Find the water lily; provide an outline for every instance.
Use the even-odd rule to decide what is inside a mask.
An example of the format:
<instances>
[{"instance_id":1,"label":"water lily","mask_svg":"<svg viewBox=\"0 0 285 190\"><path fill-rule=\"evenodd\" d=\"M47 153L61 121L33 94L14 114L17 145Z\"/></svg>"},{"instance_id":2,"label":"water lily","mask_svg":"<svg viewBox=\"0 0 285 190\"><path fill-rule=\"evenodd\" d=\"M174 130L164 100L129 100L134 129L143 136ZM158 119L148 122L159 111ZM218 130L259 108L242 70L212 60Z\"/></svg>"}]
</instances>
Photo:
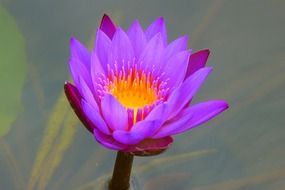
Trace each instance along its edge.
<instances>
[{"instance_id":1,"label":"water lily","mask_svg":"<svg viewBox=\"0 0 285 190\"><path fill-rule=\"evenodd\" d=\"M70 43L71 53L69 61L70 70L74 85L68 82L65 83L65 92L70 103L79 118L100 144L107 148L137 154L150 154L162 151L168 148L173 141L172 136L188 131L202 124L228 108L227 102L220 100L211 100L192 105L191 101L213 68L205 66L209 53L208 48L192 54L192 50L187 48L187 36L183 36L169 43L164 19L161 17L157 19L144 30L136 19L126 32L116 24L105 14L96 33L94 48L90 51L75 38L71 38Z\"/></svg>"}]
</instances>

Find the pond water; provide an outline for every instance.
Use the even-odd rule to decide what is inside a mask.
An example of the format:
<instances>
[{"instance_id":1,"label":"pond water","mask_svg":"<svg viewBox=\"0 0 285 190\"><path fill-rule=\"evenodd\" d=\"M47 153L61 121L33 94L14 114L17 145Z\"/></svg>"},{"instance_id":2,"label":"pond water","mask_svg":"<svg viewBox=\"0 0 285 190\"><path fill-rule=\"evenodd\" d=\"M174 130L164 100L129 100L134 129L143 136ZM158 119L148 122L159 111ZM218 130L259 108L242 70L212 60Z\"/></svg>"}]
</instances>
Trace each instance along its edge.
<instances>
[{"instance_id":1,"label":"pond water","mask_svg":"<svg viewBox=\"0 0 285 190\"><path fill-rule=\"evenodd\" d=\"M187 133L175 137L175 141L171 148L159 156L145 158L139 157L135 159L133 174L142 189L229 190L274 190L285 189L285 97L285 10L285 0L244 0L238 1L220 0L182 1L160 0L155 1L147 0L142 1L52 0L47 1L29 0L0 0L0 82L1 86L0 129L0 190L36 189L69 190L95 189L100 177L108 175L112 170L116 153L102 148L85 129L73 113L63 94L63 83L70 77L67 62L69 55L69 37L75 36L87 45L91 46L95 31L103 14L107 13L118 23L126 28L137 17L145 27L159 16L164 16L167 23L168 33L171 40L183 34L191 36L189 46L194 49L210 48L211 54L208 64L214 67L214 71L196 96L194 102L212 99L224 99L229 101L230 109L215 119Z\"/></svg>"}]
</instances>

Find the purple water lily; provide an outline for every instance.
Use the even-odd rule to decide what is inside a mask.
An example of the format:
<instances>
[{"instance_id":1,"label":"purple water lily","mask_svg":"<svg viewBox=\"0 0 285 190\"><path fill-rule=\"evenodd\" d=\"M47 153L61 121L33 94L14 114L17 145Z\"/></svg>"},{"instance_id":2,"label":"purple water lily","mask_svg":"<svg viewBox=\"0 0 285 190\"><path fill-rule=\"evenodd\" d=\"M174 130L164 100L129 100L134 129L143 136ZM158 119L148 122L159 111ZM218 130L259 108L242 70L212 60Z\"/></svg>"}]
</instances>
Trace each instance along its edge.
<instances>
[{"instance_id":1,"label":"purple water lily","mask_svg":"<svg viewBox=\"0 0 285 190\"><path fill-rule=\"evenodd\" d=\"M205 67L209 54L209 50L202 50L191 54L191 49L187 49L187 37L183 36L168 44L165 22L162 17L157 18L145 31L136 19L126 32L114 24L108 16L104 15L100 27L97 31L94 50L90 51L74 38L70 39L71 53L69 61L70 71L75 85L66 82L65 89L68 100L79 118L99 143L110 149L119 150L126 152L154 152L164 150L174 141L171 136L185 132L204 123L228 108L227 102L220 100L212 100L188 106L193 97L208 75L212 71L212 67Z\"/></svg>"}]
</instances>

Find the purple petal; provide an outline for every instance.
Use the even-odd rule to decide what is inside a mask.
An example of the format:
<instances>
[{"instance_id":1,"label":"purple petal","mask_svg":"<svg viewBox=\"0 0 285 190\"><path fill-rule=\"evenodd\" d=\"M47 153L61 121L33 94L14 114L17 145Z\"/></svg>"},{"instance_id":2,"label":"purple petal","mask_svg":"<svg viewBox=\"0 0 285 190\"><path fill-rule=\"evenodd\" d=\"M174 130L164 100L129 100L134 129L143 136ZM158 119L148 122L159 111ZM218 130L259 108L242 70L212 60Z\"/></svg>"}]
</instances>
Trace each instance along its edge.
<instances>
[{"instance_id":1,"label":"purple petal","mask_svg":"<svg viewBox=\"0 0 285 190\"><path fill-rule=\"evenodd\" d=\"M211 101L205 102L197 104L185 110L185 113L182 112L182 114L184 114L192 111L193 112L193 116L189 122L188 120L188 128L182 129L178 132L182 132L184 131L202 124L202 123L206 122L211 119L225 110L229 108L229 106L227 102L223 100L213 100Z\"/></svg>"},{"instance_id":2,"label":"purple petal","mask_svg":"<svg viewBox=\"0 0 285 190\"><path fill-rule=\"evenodd\" d=\"M166 80L168 80L167 85L170 89L173 89L174 88L184 80L187 68L188 61L191 53L191 51L183 51L178 53L173 56L168 60L163 68L162 72L164 73L163 78Z\"/></svg>"},{"instance_id":3,"label":"purple petal","mask_svg":"<svg viewBox=\"0 0 285 190\"><path fill-rule=\"evenodd\" d=\"M94 107L92 106L84 100L82 100L81 104L84 112L88 117L93 124L94 124L95 128L96 128L101 131L101 132L105 134L110 135L111 133L108 127L104 121L98 110Z\"/></svg>"},{"instance_id":4,"label":"purple petal","mask_svg":"<svg viewBox=\"0 0 285 190\"><path fill-rule=\"evenodd\" d=\"M128 65L127 62L132 62L134 58L134 53L132 45L128 36L121 28L118 28L115 33L112 40L112 46L110 56L109 63L112 68L116 63L119 69L124 65Z\"/></svg>"},{"instance_id":5,"label":"purple petal","mask_svg":"<svg viewBox=\"0 0 285 190\"><path fill-rule=\"evenodd\" d=\"M93 93L97 102L99 102L98 88L99 86L100 88L100 84L97 83L101 80L99 78L105 77L106 76L105 71L102 66L100 62L98 57L94 51L93 51L91 55L91 68L90 73L91 71L91 77L93 85L94 90Z\"/></svg>"},{"instance_id":6,"label":"purple petal","mask_svg":"<svg viewBox=\"0 0 285 190\"><path fill-rule=\"evenodd\" d=\"M175 89L170 96L167 101L170 107L170 112L169 119L170 119L177 115L186 104L191 100L202 84L208 75L212 70L212 68L208 67L207 68L203 68L199 70L185 80L181 85L181 86Z\"/></svg>"},{"instance_id":7,"label":"purple petal","mask_svg":"<svg viewBox=\"0 0 285 190\"><path fill-rule=\"evenodd\" d=\"M135 55L136 58L140 58L139 57L145 47L147 42L145 34L138 20L135 20L131 26L128 31L128 35L133 47Z\"/></svg>"},{"instance_id":8,"label":"purple petal","mask_svg":"<svg viewBox=\"0 0 285 190\"><path fill-rule=\"evenodd\" d=\"M101 105L102 113L107 124L107 125L115 131L118 130L127 130L128 126L128 115L126 109L118 102L116 98L109 94L107 94L102 98L101 103Z\"/></svg>"},{"instance_id":9,"label":"purple petal","mask_svg":"<svg viewBox=\"0 0 285 190\"><path fill-rule=\"evenodd\" d=\"M98 29L97 31L95 45L95 52L98 57L100 62L102 66L105 71L106 72L107 72L108 56L110 54L111 46L111 40L109 38L102 30Z\"/></svg>"},{"instance_id":10,"label":"purple petal","mask_svg":"<svg viewBox=\"0 0 285 190\"><path fill-rule=\"evenodd\" d=\"M110 39L112 39L114 34L116 30L116 26L115 25L112 21L110 17L107 15L105 13L101 21L100 28Z\"/></svg>"},{"instance_id":11,"label":"purple petal","mask_svg":"<svg viewBox=\"0 0 285 190\"><path fill-rule=\"evenodd\" d=\"M107 148L115 150L122 150L126 149L127 145L124 145L116 141L112 136L108 135L106 135L102 133L98 130L95 128L93 132L94 136L97 141L98 142Z\"/></svg>"},{"instance_id":12,"label":"purple petal","mask_svg":"<svg viewBox=\"0 0 285 190\"><path fill-rule=\"evenodd\" d=\"M75 84L79 89L80 91L80 83L79 79L82 78L84 79L89 87L92 87L92 83L90 75L88 70L87 69L80 60L75 58L71 58L69 61L69 66L71 75L73 80Z\"/></svg>"},{"instance_id":13,"label":"purple petal","mask_svg":"<svg viewBox=\"0 0 285 190\"><path fill-rule=\"evenodd\" d=\"M170 43L165 49L164 54L164 59L167 60L175 54L182 51L185 51L187 48L188 37L187 36L183 36L179 38Z\"/></svg>"},{"instance_id":14,"label":"purple petal","mask_svg":"<svg viewBox=\"0 0 285 190\"><path fill-rule=\"evenodd\" d=\"M88 118L85 114L82 108L81 103L81 96L75 86L74 86L68 82L65 82L64 87L65 93L68 100L70 104L77 116L84 125L89 132L93 133L93 130L95 127L91 121Z\"/></svg>"},{"instance_id":15,"label":"purple petal","mask_svg":"<svg viewBox=\"0 0 285 190\"><path fill-rule=\"evenodd\" d=\"M165 104L161 104L157 106L147 115L147 117L142 121L138 122L133 126L132 127L130 131L115 131L114 134L114 138L120 142L126 144L135 144L139 142L143 139L150 137L160 128L160 126L166 118L167 117L164 117L167 110L167 105Z\"/></svg>"},{"instance_id":16,"label":"purple petal","mask_svg":"<svg viewBox=\"0 0 285 190\"><path fill-rule=\"evenodd\" d=\"M145 119L146 120L159 120L163 122L163 120L164 122L166 118L167 120L167 115L168 109L169 109L167 104L163 103L161 104L160 104L154 107L151 111L147 116Z\"/></svg>"},{"instance_id":17,"label":"purple petal","mask_svg":"<svg viewBox=\"0 0 285 190\"><path fill-rule=\"evenodd\" d=\"M94 50L91 54L91 70L90 68L91 76L96 76L100 75L101 76L106 74L105 70L104 70L102 65L98 57L98 56Z\"/></svg>"},{"instance_id":18,"label":"purple petal","mask_svg":"<svg viewBox=\"0 0 285 190\"><path fill-rule=\"evenodd\" d=\"M203 68L206 64L207 60L209 56L210 52L208 49L204 49L206 50L201 50L191 55L189 60L187 72L185 78L186 78L201 68Z\"/></svg>"},{"instance_id":19,"label":"purple petal","mask_svg":"<svg viewBox=\"0 0 285 190\"><path fill-rule=\"evenodd\" d=\"M160 64L161 62L163 52L163 48L164 49L162 40L161 33L159 33L155 35L148 43L140 56L139 61L138 61L140 65L138 66L143 69L141 70L148 71L152 71L154 65L157 71L158 70L159 70L161 66Z\"/></svg>"},{"instance_id":20,"label":"purple petal","mask_svg":"<svg viewBox=\"0 0 285 190\"><path fill-rule=\"evenodd\" d=\"M80 62L76 59L77 60L73 59L69 59L69 68L71 76L72 79L75 84L75 86L81 87L80 86L79 78L82 72L84 73L88 73L85 67L84 66L80 67L80 66L78 67L84 71L80 71L77 69L78 65L77 67L77 62Z\"/></svg>"},{"instance_id":21,"label":"purple petal","mask_svg":"<svg viewBox=\"0 0 285 190\"><path fill-rule=\"evenodd\" d=\"M174 131L180 127L181 127L187 124L187 123L191 118L193 115L193 113L192 112L187 115L184 115L186 116L180 118L176 117L170 121L166 122L158 131L152 138L162 138L164 137L173 135Z\"/></svg>"},{"instance_id":22,"label":"purple petal","mask_svg":"<svg viewBox=\"0 0 285 190\"><path fill-rule=\"evenodd\" d=\"M136 124L132 126L131 130L128 132L135 134L141 134L142 139L150 137L155 133L162 123L160 119L152 120L147 119L136 123Z\"/></svg>"},{"instance_id":23,"label":"purple petal","mask_svg":"<svg viewBox=\"0 0 285 190\"><path fill-rule=\"evenodd\" d=\"M182 111L181 116L178 115L176 121L162 127L156 135L155 137L159 138L171 135L182 133L195 127L209 120L214 117L228 108L228 106L227 102L220 100L212 100L214 101L210 101L197 104L186 109Z\"/></svg>"},{"instance_id":24,"label":"purple petal","mask_svg":"<svg viewBox=\"0 0 285 190\"><path fill-rule=\"evenodd\" d=\"M81 93L82 97L90 104L98 111L99 111L99 109L94 97L93 94L84 80L80 77L80 81Z\"/></svg>"},{"instance_id":25,"label":"purple petal","mask_svg":"<svg viewBox=\"0 0 285 190\"><path fill-rule=\"evenodd\" d=\"M126 144L132 145L138 143L144 139L152 136L156 130L160 127L161 121L157 120L146 121L144 120L139 122L138 122L132 127L131 131L124 131L120 130L114 131L113 135L114 139L121 143Z\"/></svg>"},{"instance_id":26,"label":"purple petal","mask_svg":"<svg viewBox=\"0 0 285 190\"><path fill-rule=\"evenodd\" d=\"M166 46L167 42L167 32L165 22L163 18L164 17L160 17L154 21L147 29L145 32L146 37L148 41L152 39L153 37L159 33L161 33L163 42L163 45Z\"/></svg>"},{"instance_id":27,"label":"purple petal","mask_svg":"<svg viewBox=\"0 0 285 190\"><path fill-rule=\"evenodd\" d=\"M71 56L69 56L73 59L80 60L86 68L87 69L91 68L90 67L90 54L87 48L76 39L77 38L72 37L70 40L70 50Z\"/></svg>"}]
</instances>

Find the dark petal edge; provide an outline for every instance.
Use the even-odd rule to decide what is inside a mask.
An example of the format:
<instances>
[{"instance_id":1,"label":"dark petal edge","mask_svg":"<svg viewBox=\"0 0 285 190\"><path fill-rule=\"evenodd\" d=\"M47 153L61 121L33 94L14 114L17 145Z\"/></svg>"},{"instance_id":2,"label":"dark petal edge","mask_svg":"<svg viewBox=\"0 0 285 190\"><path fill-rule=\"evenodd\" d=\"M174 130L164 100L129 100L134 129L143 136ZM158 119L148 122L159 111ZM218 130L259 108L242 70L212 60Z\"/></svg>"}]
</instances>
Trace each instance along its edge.
<instances>
[{"instance_id":1,"label":"dark petal edge","mask_svg":"<svg viewBox=\"0 0 285 190\"><path fill-rule=\"evenodd\" d=\"M185 76L185 80L187 78L194 73L200 69L204 67L205 67L207 61L210 54L210 50L208 49L202 49L204 50L200 50L192 54L191 55L189 59L187 71Z\"/></svg>"},{"instance_id":2,"label":"dark petal edge","mask_svg":"<svg viewBox=\"0 0 285 190\"><path fill-rule=\"evenodd\" d=\"M104 15L101 21L100 28L110 39L112 39L114 34L116 30L116 26L115 25L111 19L107 14L104 14Z\"/></svg>"},{"instance_id":3,"label":"dark petal edge","mask_svg":"<svg viewBox=\"0 0 285 190\"><path fill-rule=\"evenodd\" d=\"M95 126L92 123L87 117L84 112L81 105L81 100L82 98L80 94L75 86L68 82L65 82L64 86L64 90L67 98L70 104L77 116L84 125L88 131L92 133L93 135L93 130Z\"/></svg>"}]
</instances>

